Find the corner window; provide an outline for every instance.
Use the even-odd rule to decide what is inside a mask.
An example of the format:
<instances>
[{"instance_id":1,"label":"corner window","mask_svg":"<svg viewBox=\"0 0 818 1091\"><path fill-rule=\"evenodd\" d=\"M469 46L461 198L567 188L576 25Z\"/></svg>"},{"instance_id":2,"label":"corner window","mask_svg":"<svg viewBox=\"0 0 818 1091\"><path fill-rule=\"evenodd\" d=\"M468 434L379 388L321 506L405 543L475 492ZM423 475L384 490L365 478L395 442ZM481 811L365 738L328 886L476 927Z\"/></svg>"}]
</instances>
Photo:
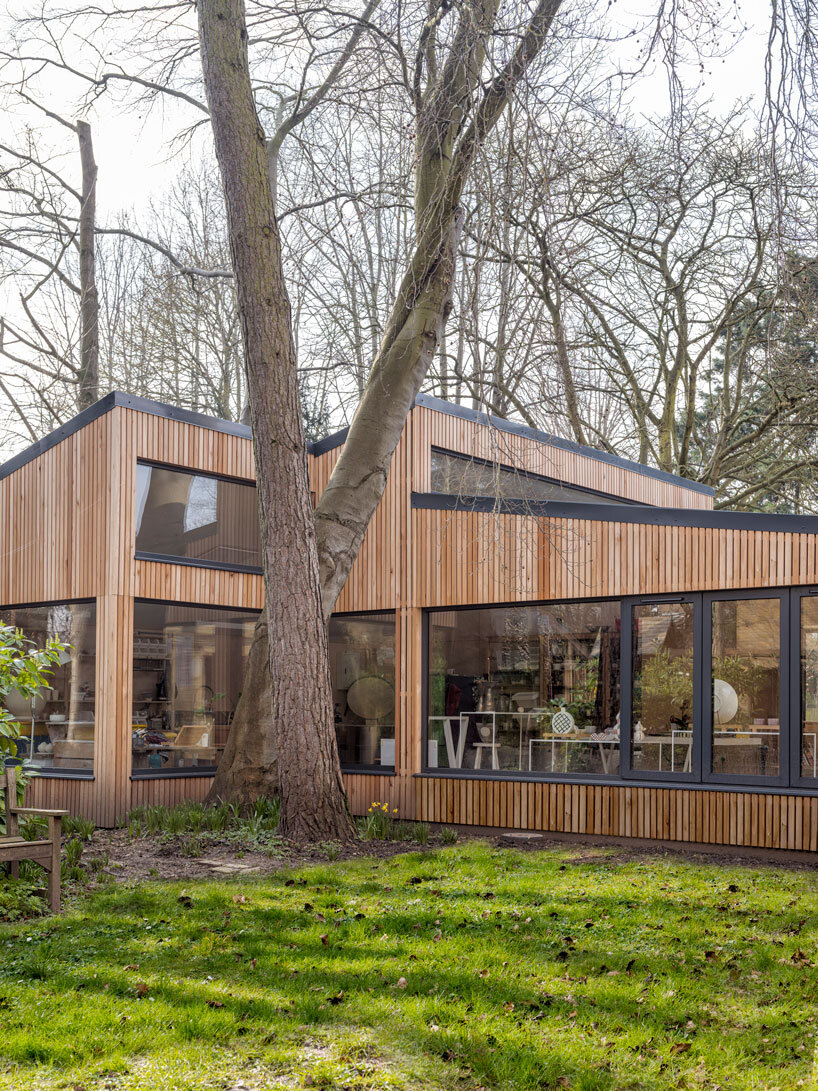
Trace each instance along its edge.
<instances>
[{"instance_id":1,"label":"corner window","mask_svg":"<svg viewBox=\"0 0 818 1091\"><path fill-rule=\"evenodd\" d=\"M137 601L134 606L133 670L133 705L131 734L133 776L189 771L214 771L226 741L243 682L246 661L252 641L256 618L255 613Z\"/></svg>"},{"instance_id":2,"label":"corner window","mask_svg":"<svg viewBox=\"0 0 818 1091\"><path fill-rule=\"evenodd\" d=\"M136 476L136 553L148 558L185 561L189 563L226 568L260 570L261 558L256 489L253 485L192 472L139 463Z\"/></svg>"},{"instance_id":3,"label":"corner window","mask_svg":"<svg viewBox=\"0 0 818 1091\"><path fill-rule=\"evenodd\" d=\"M521 500L575 503L605 503L617 505L630 504L627 500L612 497L606 494L564 484L560 481L474 457L433 449L431 455L431 492L462 497L492 497L504 500Z\"/></svg>"},{"instance_id":4,"label":"corner window","mask_svg":"<svg viewBox=\"0 0 818 1091\"><path fill-rule=\"evenodd\" d=\"M6 697L6 707L25 729L17 745L18 755L32 771L89 774L93 772L94 758L96 687L96 604L92 602L14 607L0 612L0 620L23 631L26 638L42 649L49 640L56 640L68 646L52 669L50 684L31 700L14 691Z\"/></svg>"},{"instance_id":5,"label":"corner window","mask_svg":"<svg viewBox=\"0 0 818 1091\"><path fill-rule=\"evenodd\" d=\"M429 619L429 703L426 768L504 770L524 773L597 775L619 773L620 608L618 602L569 602L544 605L430 612Z\"/></svg>"},{"instance_id":6,"label":"corner window","mask_svg":"<svg viewBox=\"0 0 818 1091\"><path fill-rule=\"evenodd\" d=\"M394 770L396 761L395 748L395 615L349 615L333 616L329 623L329 655L332 680L336 733L341 764L346 768L353 767Z\"/></svg>"}]
</instances>

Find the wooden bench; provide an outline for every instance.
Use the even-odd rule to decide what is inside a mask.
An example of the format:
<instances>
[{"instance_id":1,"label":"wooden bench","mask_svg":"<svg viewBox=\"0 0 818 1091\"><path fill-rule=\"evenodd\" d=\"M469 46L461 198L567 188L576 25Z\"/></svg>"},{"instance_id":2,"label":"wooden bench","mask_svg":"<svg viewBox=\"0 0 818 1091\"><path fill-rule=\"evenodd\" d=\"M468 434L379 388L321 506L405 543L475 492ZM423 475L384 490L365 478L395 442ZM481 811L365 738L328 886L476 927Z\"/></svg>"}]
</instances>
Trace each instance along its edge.
<instances>
[{"instance_id":1,"label":"wooden bench","mask_svg":"<svg viewBox=\"0 0 818 1091\"><path fill-rule=\"evenodd\" d=\"M70 812L63 810L52 810L17 807L17 793L16 768L11 766L0 772L0 790L4 790L5 800L5 834L0 836L0 864L7 865L11 877L18 877L20 860L30 860L39 863L48 873L48 898L51 910L57 914L60 909L61 820ZM48 821L48 835L46 839L29 841L19 836L19 815L32 815L46 817Z\"/></svg>"}]
</instances>

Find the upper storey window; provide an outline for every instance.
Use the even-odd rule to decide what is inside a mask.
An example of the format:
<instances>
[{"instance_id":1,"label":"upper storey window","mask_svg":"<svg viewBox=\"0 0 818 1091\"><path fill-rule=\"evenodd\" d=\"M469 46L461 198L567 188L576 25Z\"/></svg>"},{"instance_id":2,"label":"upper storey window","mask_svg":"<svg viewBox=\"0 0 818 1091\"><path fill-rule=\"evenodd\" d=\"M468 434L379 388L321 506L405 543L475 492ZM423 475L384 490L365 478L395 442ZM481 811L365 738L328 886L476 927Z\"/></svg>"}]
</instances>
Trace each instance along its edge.
<instances>
[{"instance_id":1,"label":"upper storey window","mask_svg":"<svg viewBox=\"0 0 818 1091\"><path fill-rule=\"evenodd\" d=\"M261 561L256 489L253 485L194 472L138 463L136 482L136 552L156 559L179 560L205 566L239 569L260 569Z\"/></svg>"},{"instance_id":2,"label":"upper storey window","mask_svg":"<svg viewBox=\"0 0 818 1091\"><path fill-rule=\"evenodd\" d=\"M433 449L431 457L431 490L437 493L466 497L494 497L504 500L526 500L543 502L631 504L631 501L580 487L566 485L556 480L469 456Z\"/></svg>"}]
</instances>

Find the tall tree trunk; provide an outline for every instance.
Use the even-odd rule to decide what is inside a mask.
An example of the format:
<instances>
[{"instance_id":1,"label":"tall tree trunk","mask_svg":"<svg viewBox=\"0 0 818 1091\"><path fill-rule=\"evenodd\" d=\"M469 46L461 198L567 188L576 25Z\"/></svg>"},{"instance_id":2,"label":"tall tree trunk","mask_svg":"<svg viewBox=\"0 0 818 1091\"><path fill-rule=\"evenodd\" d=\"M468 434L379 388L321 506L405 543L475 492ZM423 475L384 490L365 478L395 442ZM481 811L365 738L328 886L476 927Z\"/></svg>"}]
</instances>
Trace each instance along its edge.
<instances>
[{"instance_id":1,"label":"tall tree trunk","mask_svg":"<svg viewBox=\"0 0 818 1091\"><path fill-rule=\"evenodd\" d=\"M312 512L288 297L285 284L263 132L255 111L249 71L243 0L199 0L199 33L205 85L226 205L231 251L245 351L256 460L270 653L272 731L278 763L282 834L298 840L347 839L354 833L346 802L336 744L326 630L322 609L315 527ZM266 732L271 726L263 720L257 728Z\"/></svg>"},{"instance_id":2,"label":"tall tree trunk","mask_svg":"<svg viewBox=\"0 0 818 1091\"><path fill-rule=\"evenodd\" d=\"M248 65L242 0L199 0L199 28L206 89L225 194L232 255L244 337L257 464L273 686L272 725L277 752L283 833L316 838L344 837L351 831L335 741L325 624L343 587L386 483L390 462L416 395L436 353L451 301L462 216L459 202L477 149L491 132L519 82L545 42L561 0L540 0L507 64L487 83L483 77L486 39L491 35L498 0L462 10L446 64L431 65L426 89L417 99L415 194L415 247L390 312L369 378L335 469L312 518L291 326L262 129L254 111ZM245 761L235 746L234 762Z\"/></svg>"},{"instance_id":3,"label":"tall tree trunk","mask_svg":"<svg viewBox=\"0 0 818 1091\"><path fill-rule=\"evenodd\" d=\"M95 223L97 167L94 157L91 128L87 121L77 120L76 125L80 154L82 179L81 202L79 221L79 262L81 335L78 395L78 407L81 411L94 403L99 397L99 305L95 274Z\"/></svg>"}]
</instances>

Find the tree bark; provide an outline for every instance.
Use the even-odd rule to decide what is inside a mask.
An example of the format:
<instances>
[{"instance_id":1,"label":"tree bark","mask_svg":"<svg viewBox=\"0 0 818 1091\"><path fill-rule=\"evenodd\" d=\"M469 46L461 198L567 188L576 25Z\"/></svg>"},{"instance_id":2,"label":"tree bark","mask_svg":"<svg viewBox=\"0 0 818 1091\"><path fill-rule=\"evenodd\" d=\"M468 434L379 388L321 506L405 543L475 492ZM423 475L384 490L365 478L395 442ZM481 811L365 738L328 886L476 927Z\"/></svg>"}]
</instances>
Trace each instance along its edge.
<instances>
[{"instance_id":1,"label":"tree bark","mask_svg":"<svg viewBox=\"0 0 818 1091\"><path fill-rule=\"evenodd\" d=\"M312 512L290 314L262 128L257 118L250 82L243 0L200 0L198 7L199 33L205 85L225 198L231 250L243 336L254 437L270 647L271 723L266 716L258 725L259 731L271 731L277 755L282 834L296 840L349 839L354 832L345 797L335 737L326 627L322 611L315 526Z\"/></svg>"},{"instance_id":2,"label":"tree bark","mask_svg":"<svg viewBox=\"0 0 818 1091\"><path fill-rule=\"evenodd\" d=\"M76 125L80 153L82 180L79 232L80 319L81 335L79 384L78 389L78 409L83 410L99 399L99 304L95 273L95 236L97 167L94 157L91 128L87 121L77 120Z\"/></svg>"},{"instance_id":3,"label":"tree bark","mask_svg":"<svg viewBox=\"0 0 818 1091\"><path fill-rule=\"evenodd\" d=\"M272 697L269 663L269 636L266 616L263 612L257 621L246 668L244 686L236 708L226 746L215 777L205 802L212 803L225 799L244 807L249 806L256 798L278 794L277 752L273 732L263 729L269 720Z\"/></svg>"}]
</instances>

